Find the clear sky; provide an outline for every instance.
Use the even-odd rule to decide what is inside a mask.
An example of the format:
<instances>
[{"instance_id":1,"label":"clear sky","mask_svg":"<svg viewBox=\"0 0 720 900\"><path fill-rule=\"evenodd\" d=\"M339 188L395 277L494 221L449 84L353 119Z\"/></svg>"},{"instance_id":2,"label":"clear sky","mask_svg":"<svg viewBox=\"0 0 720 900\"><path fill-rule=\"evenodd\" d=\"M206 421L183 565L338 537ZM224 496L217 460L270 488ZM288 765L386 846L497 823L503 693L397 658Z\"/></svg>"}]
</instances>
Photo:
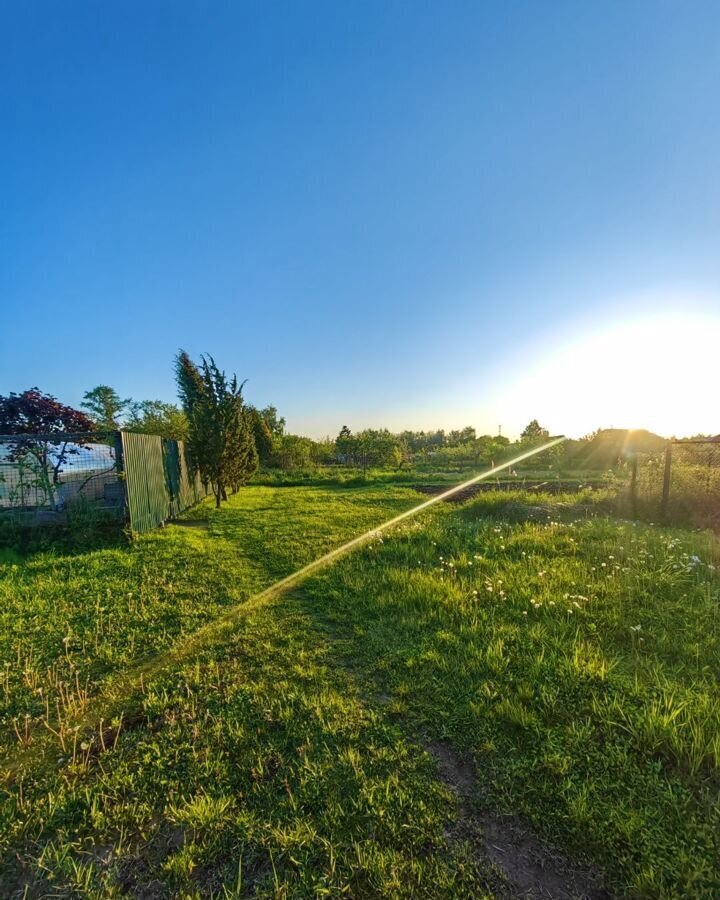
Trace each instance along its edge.
<instances>
[{"instance_id":1,"label":"clear sky","mask_svg":"<svg viewBox=\"0 0 720 900\"><path fill-rule=\"evenodd\" d=\"M276 404L296 432L335 435L340 427L475 427L511 434L536 415L554 431L581 432L604 424L720 432L716 385L720 334L720 5L716 2L409 2L55 3L4 3L0 23L0 393L36 386L73 405L96 383L112 384L124 397L175 399L171 360L179 347L213 356L248 382L245 394L257 405Z\"/></svg>"}]
</instances>

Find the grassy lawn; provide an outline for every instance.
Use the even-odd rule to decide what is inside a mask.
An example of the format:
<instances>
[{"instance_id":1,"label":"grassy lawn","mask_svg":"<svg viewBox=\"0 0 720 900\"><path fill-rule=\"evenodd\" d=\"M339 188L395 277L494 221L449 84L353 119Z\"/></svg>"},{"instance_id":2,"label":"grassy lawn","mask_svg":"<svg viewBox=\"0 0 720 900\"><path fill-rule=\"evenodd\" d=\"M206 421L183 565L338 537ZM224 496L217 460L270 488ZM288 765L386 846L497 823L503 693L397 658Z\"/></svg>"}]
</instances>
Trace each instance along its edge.
<instances>
[{"instance_id":1,"label":"grassy lawn","mask_svg":"<svg viewBox=\"0 0 720 900\"><path fill-rule=\"evenodd\" d=\"M0 718L3 727L0 750L12 744L13 721L24 729L24 716L41 721L60 706L81 706L106 681L146 657L153 656L222 613L340 543L412 505L418 495L408 489L365 485L345 489L332 486L274 489L259 486L245 489L218 514L209 501L186 514L179 523L140 537L132 545L118 544L85 552L55 550L36 554L22 561L10 556L3 566L0 582L0 659L4 663Z\"/></svg>"},{"instance_id":2,"label":"grassy lawn","mask_svg":"<svg viewBox=\"0 0 720 900\"><path fill-rule=\"evenodd\" d=\"M712 567L719 547L705 535L623 523L593 515L594 496L482 495L464 506L439 505L282 596L258 603L243 600L326 551L424 498L406 486L369 485L252 486L217 513L207 505L188 513L192 526L173 525L130 546L0 561L0 659L6 660L2 696L0 871L7 896L280 897L504 897L513 891L482 839L490 814L539 837L602 876L611 896L716 898L720 892L718 802L720 747L720 583ZM438 747L466 765L470 787L458 792L438 768Z\"/></svg>"},{"instance_id":3,"label":"grassy lawn","mask_svg":"<svg viewBox=\"0 0 720 900\"><path fill-rule=\"evenodd\" d=\"M485 495L457 512L405 527L394 539L348 559L304 589L305 604L332 634L340 653L357 659L357 674L386 699L386 712L414 733L445 740L472 757L488 806L524 817L539 834L606 871L614 891L634 896L717 897L720 890L720 819L718 800L720 753L720 583L709 564L718 547L705 536L576 516L561 507L539 522L503 522L496 514L518 510L503 497Z\"/></svg>"}]
</instances>

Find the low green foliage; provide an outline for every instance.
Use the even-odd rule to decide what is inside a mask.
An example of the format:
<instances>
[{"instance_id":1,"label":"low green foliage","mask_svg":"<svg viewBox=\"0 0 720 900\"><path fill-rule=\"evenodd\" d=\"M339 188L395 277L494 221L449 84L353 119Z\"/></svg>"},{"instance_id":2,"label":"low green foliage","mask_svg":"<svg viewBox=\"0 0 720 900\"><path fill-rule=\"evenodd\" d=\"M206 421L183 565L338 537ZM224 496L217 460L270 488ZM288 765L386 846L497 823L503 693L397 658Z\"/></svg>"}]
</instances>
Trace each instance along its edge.
<instances>
[{"instance_id":1,"label":"low green foliage","mask_svg":"<svg viewBox=\"0 0 720 900\"><path fill-rule=\"evenodd\" d=\"M618 891L646 897L716 897L720 886L718 789L720 785L720 584L712 567L717 545L710 537L586 517L588 509L567 500L559 505L487 494L456 513L406 527L395 538L344 561L304 590L308 602L338 642L339 652L358 658L358 672L388 699L388 710L412 728L472 753L489 802L497 808L523 814L537 832L608 871ZM530 521L516 521L524 506Z\"/></svg>"},{"instance_id":2,"label":"low green foliage","mask_svg":"<svg viewBox=\"0 0 720 900\"><path fill-rule=\"evenodd\" d=\"M421 482L444 483L452 484L457 483L458 477L457 472L438 470L425 471L414 468L402 471L385 468L370 468L364 473L353 467L334 465L285 470L278 468L261 469L253 478L253 484L277 486L324 485L352 486L413 484Z\"/></svg>"},{"instance_id":3,"label":"low green foliage","mask_svg":"<svg viewBox=\"0 0 720 900\"><path fill-rule=\"evenodd\" d=\"M712 458L712 464L695 464L687 451L683 453L683 444L678 444L672 461L670 485L666 509L662 504L664 468L664 454L643 459L638 469L637 500L634 506L639 517L651 521L660 521L692 528L708 528L720 533L720 446ZM628 492L620 495L620 510L629 515L633 512L633 505ZM707 444L713 448L717 445Z\"/></svg>"},{"instance_id":4,"label":"low green foliage","mask_svg":"<svg viewBox=\"0 0 720 900\"><path fill-rule=\"evenodd\" d=\"M441 504L272 601L241 603L244 599L331 548L423 499L407 487L376 484L340 486L329 483L295 487L251 486L217 512L206 503L186 515L186 521L121 547L0 559L0 640L5 661L0 850L3 883L31 895L117 897L152 892L173 897L504 897L503 881L452 826L458 808L423 745L445 740L474 759L484 805L521 816L537 833L604 873L614 894L639 897L718 896L720 584L712 567L718 546L708 536L621 523L600 516L600 491L569 495L486 494L461 507Z\"/></svg>"}]
</instances>

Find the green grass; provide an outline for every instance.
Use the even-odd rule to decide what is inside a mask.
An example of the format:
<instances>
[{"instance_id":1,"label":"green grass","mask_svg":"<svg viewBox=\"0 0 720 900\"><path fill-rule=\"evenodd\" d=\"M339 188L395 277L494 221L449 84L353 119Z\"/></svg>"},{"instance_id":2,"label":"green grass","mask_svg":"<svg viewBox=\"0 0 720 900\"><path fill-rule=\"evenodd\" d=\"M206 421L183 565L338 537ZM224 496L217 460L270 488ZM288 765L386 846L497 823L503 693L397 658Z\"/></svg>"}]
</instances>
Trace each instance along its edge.
<instances>
[{"instance_id":1,"label":"green grass","mask_svg":"<svg viewBox=\"0 0 720 900\"><path fill-rule=\"evenodd\" d=\"M332 486L274 490L258 486L244 491L218 514L209 501L182 517L179 523L141 537L131 545L120 544L87 552L51 551L34 554L20 563L14 555L0 561L0 659L4 664L0 697L0 751L12 741L11 733L29 716L41 723L60 701L62 708L82 706L108 678L150 655L154 655L223 612L348 539L411 505L418 495L402 487L391 489L368 486L345 489Z\"/></svg>"},{"instance_id":2,"label":"green grass","mask_svg":"<svg viewBox=\"0 0 720 900\"><path fill-rule=\"evenodd\" d=\"M459 473L457 469L439 469L435 467L420 468L415 466L405 467L401 469L372 467L364 472L361 468L337 465L300 469L286 470L278 469L261 469L253 478L253 485L280 486L316 486L333 485L351 487L371 484L395 486L429 481L435 483L457 483L464 475L468 478L476 473L476 469L466 469Z\"/></svg>"},{"instance_id":3,"label":"green grass","mask_svg":"<svg viewBox=\"0 0 720 900\"><path fill-rule=\"evenodd\" d=\"M455 514L437 518L426 527L409 526L392 541L347 560L304 590L308 603L333 635L340 652L358 657L358 672L389 700L388 709L413 730L446 740L472 755L492 807L524 815L538 833L607 871L616 890L640 896L717 896L720 887L718 794L720 757L720 583L708 563L717 546L706 537L597 519L551 517L544 522L506 523L482 515L507 509L505 499L487 494Z\"/></svg>"},{"instance_id":4,"label":"green grass","mask_svg":"<svg viewBox=\"0 0 720 900\"><path fill-rule=\"evenodd\" d=\"M503 879L452 826L459 809L424 747L441 739L474 759L481 805L520 817L534 832L604 874L613 894L638 897L718 897L718 870L720 726L720 584L712 567L718 545L707 535L633 525L597 516L599 496L482 495L462 508L442 504L311 578L290 593L256 604L245 599L323 552L423 499L404 486L370 484L362 486L249 487L217 513L206 505L187 514L208 527L172 526L124 547L0 560L0 658L5 660L0 850L3 883L29 896L199 896L336 897L503 897Z\"/></svg>"},{"instance_id":5,"label":"green grass","mask_svg":"<svg viewBox=\"0 0 720 900\"><path fill-rule=\"evenodd\" d=\"M261 469L253 478L252 485L281 486L321 486L325 485L352 486L372 484L392 485L429 483L436 484L456 484L475 475L486 468L485 463L438 467L434 462L411 464L400 469L371 467L365 472L357 467L334 465L324 465L303 469L284 470L280 469ZM595 470L581 470L573 467L537 466L530 460L514 469L517 474L513 475L507 470L498 471L498 478L502 481L517 481L521 487L523 482L536 483L558 480L565 482L617 484L621 479L614 473Z\"/></svg>"},{"instance_id":6,"label":"green grass","mask_svg":"<svg viewBox=\"0 0 720 900\"><path fill-rule=\"evenodd\" d=\"M639 467L636 504L638 516L647 520L663 521L692 528L712 529L720 533L720 466L699 465L682 458L680 449L672 463L670 486L667 507L663 511L662 504L664 469L664 456L652 457L642 461ZM624 496L624 509L629 510L632 506L629 496Z\"/></svg>"}]
</instances>

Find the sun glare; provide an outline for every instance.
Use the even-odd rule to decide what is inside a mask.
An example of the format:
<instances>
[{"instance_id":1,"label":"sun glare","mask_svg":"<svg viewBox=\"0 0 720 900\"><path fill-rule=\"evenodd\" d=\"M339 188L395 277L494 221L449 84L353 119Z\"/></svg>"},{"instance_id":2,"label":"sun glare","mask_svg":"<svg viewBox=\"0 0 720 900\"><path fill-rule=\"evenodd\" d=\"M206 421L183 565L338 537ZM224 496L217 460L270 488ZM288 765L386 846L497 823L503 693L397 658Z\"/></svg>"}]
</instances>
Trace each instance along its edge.
<instances>
[{"instance_id":1,"label":"sun glare","mask_svg":"<svg viewBox=\"0 0 720 900\"><path fill-rule=\"evenodd\" d=\"M580 334L539 358L503 394L499 408L516 412L519 421L537 416L552 430L578 436L600 427L647 428L660 434L683 436L717 431L716 406L712 399L718 380L718 355L720 351L720 317L692 315L665 315L617 323L590 334Z\"/></svg>"}]
</instances>

